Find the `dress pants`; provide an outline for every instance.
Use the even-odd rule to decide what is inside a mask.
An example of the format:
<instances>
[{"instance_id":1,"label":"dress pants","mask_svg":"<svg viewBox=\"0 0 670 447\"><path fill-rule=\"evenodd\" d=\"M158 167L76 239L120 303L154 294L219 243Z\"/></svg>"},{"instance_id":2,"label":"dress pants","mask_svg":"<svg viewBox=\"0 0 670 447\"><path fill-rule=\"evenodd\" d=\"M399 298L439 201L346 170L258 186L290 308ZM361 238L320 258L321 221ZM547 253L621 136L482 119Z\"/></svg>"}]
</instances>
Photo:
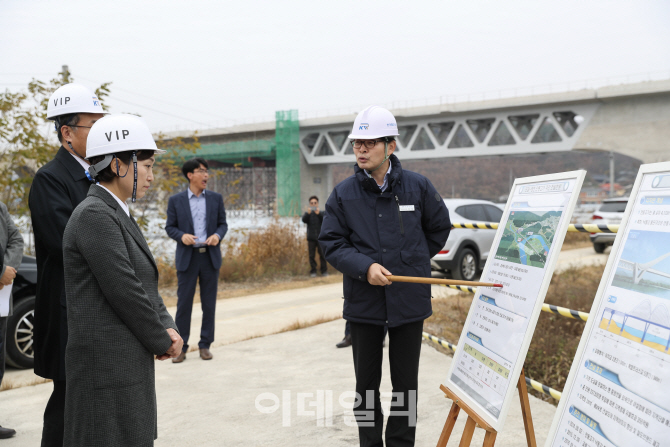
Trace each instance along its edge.
<instances>
[{"instance_id":1,"label":"dress pants","mask_svg":"<svg viewBox=\"0 0 670 447\"><path fill-rule=\"evenodd\" d=\"M345 329L345 334L344 332L345 337L349 335L350 335L351 331L350 321L346 320ZM384 325L384 332L383 339L385 339L388 332L388 326L386 325Z\"/></svg>"},{"instance_id":2,"label":"dress pants","mask_svg":"<svg viewBox=\"0 0 670 447\"><path fill-rule=\"evenodd\" d=\"M41 447L63 447L64 429L64 413L66 393L66 380L53 380L54 389L52 394L48 401L44 414L42 438L41 443Z\"/></svg>"},{"instance_id":3,"label":"dress pants","mask_svg":"<svg viewBox=\"0 0 670 447\"><path fill-rule=\"evenodd\" d=\"M53 379L54 389L48 401L44 412L43 421L43 430L42 434L41 447L59 447L63 446L64 432L64 421L66 390L66 380ZM65 306L61 306L60 321L60 329L61 351L62 355L59 359L59 373L58 377L65 377L65 368L64 353L67 342L67 311Z\"/></svg>"},{"instance_id":4,"label":"dress pants","mask_svg":"<svg viewBox=\"0 0 670 447\"><path fill-rule=\"evenodd\" d=\"M203 314L199 345L199 349L208 349L214 340L215 322L215 313L219 271L213 267L208 249L219 249L215 247L205 249L204 253L200 253L198 248L194 248L190 263L187 271L177 271L178 283L178 293L177 311L175 321L184 342L183 352L187 352L190 332L193 301L197 282L199 278L201 305Z\"/></svg>"},{"instance_id":5,"label":"dress pants","mask_svg":"<svg viewBox=\"0 0 670 447\"><path fill-rule=\"evenodd\" d=\"M327 272L327 262L325 258L321 248L318 243L318 241L308 240L308 249L310 268L310 273L317 273L316 254L318 251L320 266L320 270L322 274Z\"/></svg>"},{"instance_id":6,"label":"dress pants","mask_svg":"<svg viewBox=\"0 0 670 447\"><path fill-rule=\"evenodd\" d=\"M423 320L395 327L388 327L389 343L389 356L391 379L394 396L391 405L391 413L388 418L385 437L387 447L407 447L414 446L417 397L419 360L422 338ZM356 380L356 391L361 398L359 405L354 409L359 429L360 447L380 447L384 445L382 438L383 420L384 416L381 407L379 387L381 382L383 350L382 343L385 333L385 326L351 322L352 347Z\"/></svg>"},{"instance_id":7,"label":"dress pants","mask_svg":"<svg viewBox=\"0 0 670 447\"><path fill-rule=\"evenodd\" d=\"M8 317L0 317L0 385L2 384L5 368L6 345L7 333L7 323Z\"/></svg>"}]
</instances>

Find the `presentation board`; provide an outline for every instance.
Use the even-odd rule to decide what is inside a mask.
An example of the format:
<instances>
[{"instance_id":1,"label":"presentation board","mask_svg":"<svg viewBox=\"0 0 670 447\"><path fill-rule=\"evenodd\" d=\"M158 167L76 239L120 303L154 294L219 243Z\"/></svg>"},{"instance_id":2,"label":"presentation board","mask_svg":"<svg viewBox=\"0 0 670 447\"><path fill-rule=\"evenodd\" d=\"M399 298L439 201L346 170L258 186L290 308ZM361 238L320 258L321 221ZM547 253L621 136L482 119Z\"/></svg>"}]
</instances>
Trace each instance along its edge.
<instances>
[{"instance_id":1,"label":"presentation board","mask_svg":"<svg viewBox=\"0 0 670 447\"><path fill-rule=\"evenodd\" d=\"M595 298L553 422L545 445L559 447L622 447L639 446L670 447L670 303L670 162L643 165L640 169Z\"/></svg>"},{"instance_id":2,"label":"presentation board","mask_svg":"<svg viewBox=\"0 0 670 447\"><path fill-rule=\"evenodd\" d=\"M504 284L502 289L479 287L471 305L445 384L451 390L497 431L501 430L512 398L544 299L585 175L585 170L517 179L512 188L482 275L482 281Z\"/></svg>"}]
</instances>

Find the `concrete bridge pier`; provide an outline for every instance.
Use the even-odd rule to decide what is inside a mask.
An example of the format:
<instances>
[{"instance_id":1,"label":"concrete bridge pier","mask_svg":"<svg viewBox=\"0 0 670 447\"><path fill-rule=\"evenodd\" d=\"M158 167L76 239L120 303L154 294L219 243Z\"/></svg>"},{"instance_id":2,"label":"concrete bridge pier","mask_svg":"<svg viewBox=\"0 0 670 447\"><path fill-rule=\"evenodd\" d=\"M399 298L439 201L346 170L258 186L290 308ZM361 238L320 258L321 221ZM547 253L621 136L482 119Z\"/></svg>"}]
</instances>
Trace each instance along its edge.
<instances>
[{"instance_id":1,"label":"concrete bridge pier","mask_svg":"<svg viewBox=\"0 0 670 447\"><path fill-rule=\"evenodd\" d=\"M308 205L308 198L315 194L319 199L319 206L322 211L325 207L325 203L330 193L335 185L333 184L332 165L328 164L315 165L307 163L305 158L301 153L300 162L300 194L301 210Z\"/></svg>"}]
</instances>

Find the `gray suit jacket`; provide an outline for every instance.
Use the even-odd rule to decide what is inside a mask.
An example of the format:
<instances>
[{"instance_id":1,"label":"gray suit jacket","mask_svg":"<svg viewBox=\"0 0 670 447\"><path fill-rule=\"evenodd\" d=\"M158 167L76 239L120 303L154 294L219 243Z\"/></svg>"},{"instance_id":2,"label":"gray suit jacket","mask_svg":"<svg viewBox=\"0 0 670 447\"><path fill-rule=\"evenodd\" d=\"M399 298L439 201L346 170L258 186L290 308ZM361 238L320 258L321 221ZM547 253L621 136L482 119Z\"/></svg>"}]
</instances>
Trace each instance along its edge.
<instances>
[{"instance_id":1,"label":"gray suit jacket","mask_svg":"<svg viewBox=\"0 0 670 447\"><path fill-rule=\"evenodd\" d=\"M67 386L65 410L65 446L151 446L157 435L157 414L155 390L154 355L164 354L172 343L166 328L177 329L158 292L158 271L152 255L134 219L128 217L115 199L101 187L92 185L86 198L74 211L65 230L63 244L69 337L65 357Z\"/></svg>"},{"instance_id":2,"label":"gray suit jacket","mask_svg":"<svg viewBox=\"0 0 670 447\"><path fill-rule=\"evenodd\" d=\"M4 275L7 265L17 269L22 261L24 242L22 237L18 229L12 220L4 203L0 202L0 246L4 251L4 261L0 270L0 276ZM12 315L12 304L10 295L9 315Z\"/></svg>"}]
</instances>

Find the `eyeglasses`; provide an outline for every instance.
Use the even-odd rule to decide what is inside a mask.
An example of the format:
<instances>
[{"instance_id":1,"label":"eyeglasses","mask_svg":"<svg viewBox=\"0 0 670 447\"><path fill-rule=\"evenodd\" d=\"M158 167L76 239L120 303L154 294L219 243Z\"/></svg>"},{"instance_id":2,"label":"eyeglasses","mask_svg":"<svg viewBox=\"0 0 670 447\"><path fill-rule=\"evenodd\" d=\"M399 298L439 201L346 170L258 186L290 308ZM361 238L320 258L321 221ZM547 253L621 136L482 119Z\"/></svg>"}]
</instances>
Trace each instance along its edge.
<instances>
[{"instance_id":1,"label":"eyeglasses","mask_svg":"<svg viewBox=\"0 0 670 447\"><path fill-rule=\"evenodd\" d=\"M385 142L388 140L383 139L379 140L375 139L376 140L350 140L350 144L356 149L360 149L363 145L368 149L372 149L377 143L381 142Z\"/></svg>"},{"instance_id":2,"label":"eyeglasses","mask_svg":"<svg viewBox=\"0 0 670 447\"><path fill-rule=\"evenodd\" d=\"M195 169L194 172L196 173L200 173L204 175L208 175L209 173L210 172L206 169Z\"/></svg>"},{"instance_id":3,"label":"eyeglasses","mask_svg":"<svg viewBox=\"0 0 670 447\"><path fill-rule=\"evenodd\" d=\"M68 127L83 128L88 128L88 129L92 128L91 126L87 126L71 125L63 125Z\"/></svg>"}]
</instances>

